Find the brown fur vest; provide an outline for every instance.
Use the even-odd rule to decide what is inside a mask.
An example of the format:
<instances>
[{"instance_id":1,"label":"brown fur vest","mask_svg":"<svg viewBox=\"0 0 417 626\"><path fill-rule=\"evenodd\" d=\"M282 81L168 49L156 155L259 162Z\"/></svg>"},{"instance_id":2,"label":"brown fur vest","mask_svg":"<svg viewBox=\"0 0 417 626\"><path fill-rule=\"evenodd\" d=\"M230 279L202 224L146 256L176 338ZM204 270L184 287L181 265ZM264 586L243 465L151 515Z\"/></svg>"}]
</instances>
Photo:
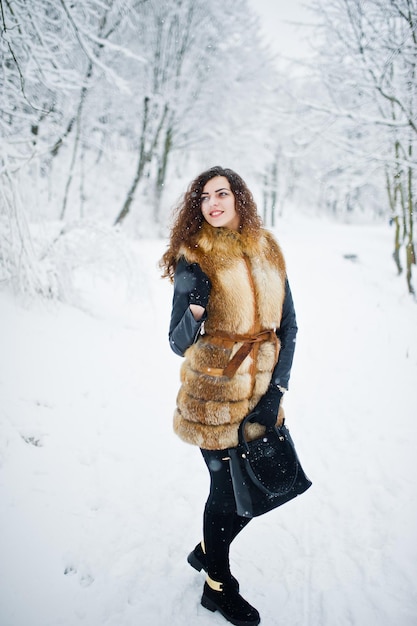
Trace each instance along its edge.
<instances>
[{"instance_id":1,"label":"brown fur vest","mask_svg":"<svg viewBox=\"0 0 417 626\"><path fill-rule=\"evenodd\" d=\"M261 230L257 236L237 232L224 228L214 228L205 223L198 235L191 244L183 245L179 253L190 263L198 263L211 282L211 290L204 330L197 342L187 349L181 371L181 382L174 419L174 430L184 441L206 449L223 449L237 445L237 434L239 423L255 406L268 387L279 352L279 343L274 332L248 346L247 354L232 375L226 376L224 370L245 342L245 338L252 338L262 331L279 328L284 297L286 272L284 259L278 244L269 232ZM247 436L251 439L260 436L264 431L263 427L255 423L248 426Z\"/></svg>"}]
</instances>

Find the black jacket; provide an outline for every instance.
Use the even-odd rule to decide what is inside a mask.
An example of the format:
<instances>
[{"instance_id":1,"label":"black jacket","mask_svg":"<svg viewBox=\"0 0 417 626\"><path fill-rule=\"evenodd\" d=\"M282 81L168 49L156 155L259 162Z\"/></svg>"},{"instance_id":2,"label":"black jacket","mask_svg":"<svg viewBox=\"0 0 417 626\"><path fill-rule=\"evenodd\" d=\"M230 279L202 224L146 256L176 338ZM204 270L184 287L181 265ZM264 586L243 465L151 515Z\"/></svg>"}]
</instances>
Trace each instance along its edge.
<instances>
[{"instance_id":1,"label":"black jacket","mask_svg":"<svg viewBox=\"0 0 417 626\"><path fill-rule=\"evenodd\" d=\"M189 307L189 295L194 285L194 274L186 260L182 257L177 266L174 279L174 291L169 332L169 340L171 348L176 354L183 356L188 347L198 340L204 321L207 316L206 311L201 320L196 321ZM278 360L272 375L271 383L288 389L289 382L295 348L297 329L296 316L291 291L287 280L280 328L275 331L281 343L281 347Z\"/></svg>"}]
</instances>

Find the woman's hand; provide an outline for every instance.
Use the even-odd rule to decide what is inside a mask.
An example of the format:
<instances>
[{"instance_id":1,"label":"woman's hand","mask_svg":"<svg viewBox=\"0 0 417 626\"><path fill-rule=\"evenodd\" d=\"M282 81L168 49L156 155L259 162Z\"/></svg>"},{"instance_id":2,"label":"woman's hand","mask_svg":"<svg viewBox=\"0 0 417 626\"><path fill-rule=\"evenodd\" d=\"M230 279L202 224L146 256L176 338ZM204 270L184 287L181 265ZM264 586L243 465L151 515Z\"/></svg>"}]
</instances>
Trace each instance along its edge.
<instances>
[{"instance_id":1,"label":"woman's hand","mask_svg":"<svg viewBox=\"0 0 417 626\"><path fill-rule=\"evenodd\" d=\"M210 282L207 276L201 269L197 263L194 263L189 266L192 272L192 278L193 284L189 296L189 305L198 305L204 309L207 307L211 288Z\"/></svg>"},{"instance_id":2,"label":"woman's hand","mask_svg":"<svg viewBox=\"0 0 417 626\"><path fill-rule=\"evenodd\" d=\"M203 306L195 304L190 304L190 309L192 313L195 320L198 321L203 317L205 309Z\"/></svg>"},{"instance_id":3,"label":"woman's hand","mask_svg":"<svg viewBox=\"0 0 417 626\"><path fill-rule=\"evenodd\" d=\"M258 403L251 413L253 416L250 420L250 422L257 422L267 427L275 426L278 416L279 408L283 393L277 386L270 386L264 396L262 396Z\"/></svg>"}]
</instances>

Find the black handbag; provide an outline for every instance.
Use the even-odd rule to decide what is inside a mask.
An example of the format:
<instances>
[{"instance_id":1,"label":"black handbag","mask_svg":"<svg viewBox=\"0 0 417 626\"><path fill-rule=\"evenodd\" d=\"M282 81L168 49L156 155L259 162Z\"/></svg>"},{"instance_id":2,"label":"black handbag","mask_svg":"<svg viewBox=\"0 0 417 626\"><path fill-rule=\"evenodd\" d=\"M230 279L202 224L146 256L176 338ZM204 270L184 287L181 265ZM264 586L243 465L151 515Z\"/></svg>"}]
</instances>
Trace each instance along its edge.
<instances>
[{"instance_id":1,"label":"black handbag","mask_svg":"<svg viewBox=\"0 0 417 626\"><path fill-rule=\"evenodd\" d=\"M228 449L230 468L238 516L251 518L261 515L285 503L306 491L312 484L304 472L299 461L293 442L288 429L284 424L279 427L268 427L264 436L252 441L245 441L245 424L254 416L248 415L240 424L238 434L239 443L237 447Z\"/></svg>"}]
</instances>

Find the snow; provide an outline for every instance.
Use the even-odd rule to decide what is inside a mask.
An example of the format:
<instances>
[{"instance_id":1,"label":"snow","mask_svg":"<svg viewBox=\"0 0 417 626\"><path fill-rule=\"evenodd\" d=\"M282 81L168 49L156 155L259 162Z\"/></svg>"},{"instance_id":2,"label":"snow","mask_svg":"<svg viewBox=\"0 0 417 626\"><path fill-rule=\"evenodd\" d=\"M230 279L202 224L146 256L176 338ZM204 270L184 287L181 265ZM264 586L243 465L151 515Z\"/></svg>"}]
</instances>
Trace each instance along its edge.
<instances>
[{"instance_id":1,"label":"snow","mask_svg":"<svg viewBox=\"0 0 417 626\"><path fill-rule=\"evenodd\" d=\"M141 279L141 295L131 300L114 280L98 283L84 276L84 310L61 304L24 306L4 290L0 295L0 399L0 626L154 626L213 625L226 623L220 615L210 613L199 604L204 577L188 566L185 556L201 538L202 513L209 479L198 449L181 442L173 433L171 423L179 381L180 358L170 351L167 339L172 287L160 279L157 262L166 245L163 241L146 240L137 245L137 266ZM231 563L244 596L258 608L265 626L348 626L414 626L417 622L417 542L417 479L415 470L417 350L416 304L406 292L405 278L397 278L390 253L393 234L387 225L344 225L289 214L279 225L276 234L284 250L300 328L290 390L285 399L288 424L313 487L298 499L250 523L232 546Z\"/></svg>"}]
</instances>

